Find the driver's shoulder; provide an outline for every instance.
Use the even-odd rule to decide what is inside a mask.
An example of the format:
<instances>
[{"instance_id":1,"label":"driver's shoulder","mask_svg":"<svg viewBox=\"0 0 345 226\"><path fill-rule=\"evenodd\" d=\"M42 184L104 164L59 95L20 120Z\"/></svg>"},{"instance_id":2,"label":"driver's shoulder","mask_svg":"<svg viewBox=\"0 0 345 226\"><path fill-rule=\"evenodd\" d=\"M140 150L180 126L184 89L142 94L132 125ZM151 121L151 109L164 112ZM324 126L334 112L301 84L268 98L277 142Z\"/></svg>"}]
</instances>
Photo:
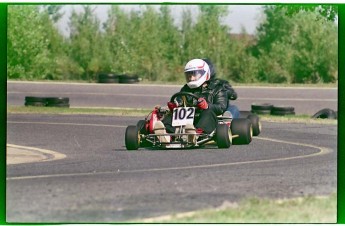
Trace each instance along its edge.
<instances>
[{"instance_id":1,"label":"driver's shoulder","mask_svg":"<svg viewBox=\"0 0 345 226\"><path fill-rule=\"evenodd\" d=\"M210 89L219 91L224 90L225 84L228 83L226 80L215 79L211 81L210 80L209 87Z\"/></svg>"}]
</instances>

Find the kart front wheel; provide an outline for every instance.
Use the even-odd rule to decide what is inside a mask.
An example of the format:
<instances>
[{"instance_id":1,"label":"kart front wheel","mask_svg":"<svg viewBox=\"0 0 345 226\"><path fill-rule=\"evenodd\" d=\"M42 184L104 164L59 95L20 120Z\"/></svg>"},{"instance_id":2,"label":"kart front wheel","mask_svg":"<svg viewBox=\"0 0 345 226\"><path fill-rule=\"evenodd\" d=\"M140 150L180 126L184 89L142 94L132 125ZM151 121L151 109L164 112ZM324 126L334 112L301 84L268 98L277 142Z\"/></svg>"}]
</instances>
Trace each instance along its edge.
<instances>
[{"instance_id":1,"label":"kart front wheel","mask_svg":"<svg viewBox=\"0 0 345 226\"><path fill-rule=\"evenodd\" d=\"M138 127L136 126L131 125L127 127L125 134L125 143L127 150L137 150L139 147L139 134Z\"/></svg>"},{"instance_id":2,"label":"kart front wheel","mask_svg":"<svg viewBox=\"0 0 345 226\"><path fill-rule=\"evenodd\" d=\"M216 130L216 136L215 138L218 148L228 148L231 146L232 142L232 135L230 130L227 124L218 124Z\"/></svg>"}]
</instances>

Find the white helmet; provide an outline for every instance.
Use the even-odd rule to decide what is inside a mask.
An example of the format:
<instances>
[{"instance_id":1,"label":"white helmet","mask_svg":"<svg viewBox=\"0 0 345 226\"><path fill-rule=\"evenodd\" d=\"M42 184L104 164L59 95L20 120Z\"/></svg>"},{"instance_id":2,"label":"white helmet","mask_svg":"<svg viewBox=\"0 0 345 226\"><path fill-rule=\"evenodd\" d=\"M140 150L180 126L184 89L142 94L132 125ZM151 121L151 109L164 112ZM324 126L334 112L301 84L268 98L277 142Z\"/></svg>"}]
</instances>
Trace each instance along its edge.
<instances>
[{"instance_id":1,"label":"white helmet","mask_svg":"<svg viewBox=\"0 0 345 226\"><path fill-rule=\"evenodd\" d=\"M200 87L202 84L210 79L210 71L209 66L204 60L200 59L193 59L186 64L184 71L188 87L193 89L196 88Z\"/></svg>"}]
</instances>

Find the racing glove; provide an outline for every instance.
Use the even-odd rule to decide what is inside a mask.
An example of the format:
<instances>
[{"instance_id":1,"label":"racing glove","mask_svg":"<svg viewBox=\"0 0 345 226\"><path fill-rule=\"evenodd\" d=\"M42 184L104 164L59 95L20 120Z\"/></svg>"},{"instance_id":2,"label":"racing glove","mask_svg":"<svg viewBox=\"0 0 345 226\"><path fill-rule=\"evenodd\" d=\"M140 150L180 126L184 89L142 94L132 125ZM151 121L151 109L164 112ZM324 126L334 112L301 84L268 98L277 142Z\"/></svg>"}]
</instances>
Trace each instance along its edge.
<instances>
[{"instance_id":1,"label":"racing glove","mask_svg":"<svg viewBox=\"0 0 345 226\"><path fill-rule=\"evenodd\" d=\"M177 107L177 104L173 102L168 102L167 105L170 111L174 111L172 110Z\"/></svg>"},{"instance_id":2,"label":"racing glove","mask_svg":"<svg viewBox=\"0 0 345 226\"><path fill-rule=\"evenodd\" d=\"M204 99L206 98L199 98L197 104L197 106L198 108L203 110L208 109L208 104L206 100Z\"/></svg>"}]
</instances>

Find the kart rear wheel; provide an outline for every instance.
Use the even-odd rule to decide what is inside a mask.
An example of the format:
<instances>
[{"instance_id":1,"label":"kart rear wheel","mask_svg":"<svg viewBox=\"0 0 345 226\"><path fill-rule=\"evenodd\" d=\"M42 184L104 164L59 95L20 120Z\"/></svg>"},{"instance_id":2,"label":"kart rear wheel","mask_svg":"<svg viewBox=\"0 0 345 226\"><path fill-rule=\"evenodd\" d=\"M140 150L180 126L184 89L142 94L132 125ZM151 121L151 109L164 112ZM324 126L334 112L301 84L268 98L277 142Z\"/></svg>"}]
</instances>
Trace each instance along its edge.
<instances>
[{"instance_id":1,"label":"kart rear wheel","mask_svg":"<svg viewBox=\"0 0 345 226\"><path fill-rule=\"evenodd\" d=\"M248 118L251 122L253 131L253 136L258 136L260 134L262 127L261 123L259 119L258 115L254 114L251 114L247 116L247 120Z\"/></svg>"},{"instance_id":2,"label":"kart rear wheel","mask_svg":"<svg viewBox=\"0 0 345 226\"><path fill-rule=\"evenodd\" d=\"M230 130L227 124L218 124L216 129L216 133L215 138L218 148L228 148L231 146L232 142L232 135Z\"/></svg>"},{"instance_id":3,"label":"kart rear wheel","mask_svg":"<svg viewBox=\"0 0 345 226\"><path fill-rule=\"evenodd\" d=\"M261 132L262 128L262 124L261 123L258 115L249 111L240 111L240 118L246 118L250 120L252 124L253 132L253 136L258 136Z\"/></svg>"},{"instance_id":4,"label":"kart rear wheel","mask_svg":"<svg viewBox=\"0 0 345 226\"><path fill-rule=\"evenodd\" d=\"M238 144L236 145L245 144L249 144L252 140L253 132L252 125L249 119L245 118L240 118L236 119L233 119L231 123L231 131L234 136L236 136L237 137L233 138L233 144Z\"/></svg>"},{"instance_id":5,"label":"kart rear wheel","mask_svg":"<svg viewBox=\"0 0 345 226\"><path fill-rule=\"evenodd\" d=\"M127 150L137 150L139 148L140 138L138 128L139 127L131 125L127 127L125 135L125 143Z\"/></svg>"}]
</instances>

